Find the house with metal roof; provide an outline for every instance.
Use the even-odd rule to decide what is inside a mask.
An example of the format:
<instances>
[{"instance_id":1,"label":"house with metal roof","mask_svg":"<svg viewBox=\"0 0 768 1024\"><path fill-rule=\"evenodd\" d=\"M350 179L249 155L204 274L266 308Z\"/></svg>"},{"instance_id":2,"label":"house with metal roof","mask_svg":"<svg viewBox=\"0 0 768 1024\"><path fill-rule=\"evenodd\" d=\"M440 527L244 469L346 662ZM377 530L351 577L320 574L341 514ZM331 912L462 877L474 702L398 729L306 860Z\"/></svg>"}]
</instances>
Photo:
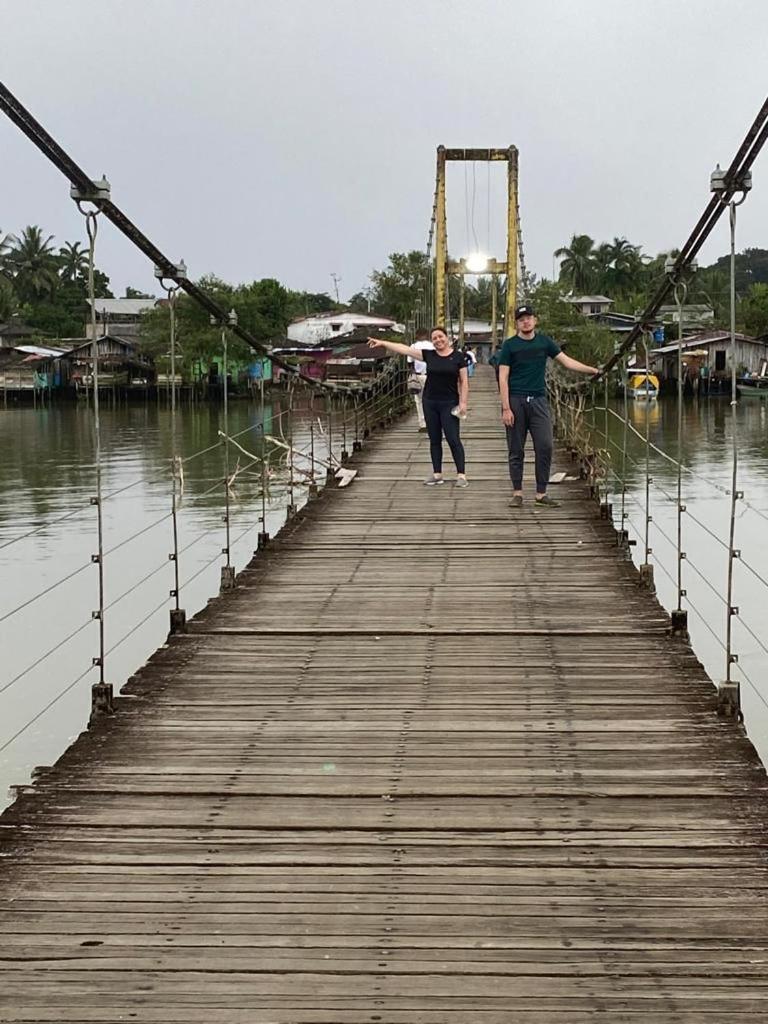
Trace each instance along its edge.
<instances>
[{"instance_id":1,"label":"house with metal roof","mask_svg":"<svg viewBox=\"0 0 768 1024\"><path fill-rule=\"evenodd\" d=\"M139 336L141 319L144 314L159 305L165 304L167 299L147 298L98 298L94 300L97 335L106 334L135 341ZM84 338L91 338L91 324L90 317L84 328Z\"/></svg>"},{"instance_id":2,"label":"house with metal roof","mask_svg":"<svg viewBox=\"0 0 768 1024\"><path fill-rule=\"evenodd\" d=\"M610 310L613 300L608 297L601 295L583 295L566 297L566 301L573 305L584 315L606 313Z\"/></svg>"},{"instance_id":3,"label":"house with metal roof","mask_svg":"<svg viewBox=\"0 0 768 1024\"><path fill-rule=\"evenodd\" d=\"M706 370L707 378L718 379L731 376L731 340L729 331L719 330L711 332L706 332L684 339L682 343L684 365ZM738 375L759 373L763 363L768 357L768 341L737 333L735 349L736 369ZM678 343L674 342L651 350L649 354L650 368L663 380L677 380Z\"/></svg>"}]
</instances>

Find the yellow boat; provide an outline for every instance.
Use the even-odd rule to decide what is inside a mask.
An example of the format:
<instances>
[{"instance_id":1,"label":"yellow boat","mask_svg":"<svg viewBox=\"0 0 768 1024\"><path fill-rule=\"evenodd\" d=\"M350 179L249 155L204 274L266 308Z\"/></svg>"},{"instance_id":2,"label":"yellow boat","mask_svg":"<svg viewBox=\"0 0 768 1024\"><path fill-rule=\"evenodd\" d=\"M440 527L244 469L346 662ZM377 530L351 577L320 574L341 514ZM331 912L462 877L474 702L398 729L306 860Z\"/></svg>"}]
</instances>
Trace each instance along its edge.
<instances>
[{"instance_id":1,"label":"yellow boat","mask_svg":"<svg viewBox=\"0 0 768 1024\"><path fill-rule=\"evenodd\" d=\"M626 385L628 396L640 400L653 400L657 399L659 391L659 381L656 375L647 371L631 369L628 373Z\"/></svg>"}]
</instances>

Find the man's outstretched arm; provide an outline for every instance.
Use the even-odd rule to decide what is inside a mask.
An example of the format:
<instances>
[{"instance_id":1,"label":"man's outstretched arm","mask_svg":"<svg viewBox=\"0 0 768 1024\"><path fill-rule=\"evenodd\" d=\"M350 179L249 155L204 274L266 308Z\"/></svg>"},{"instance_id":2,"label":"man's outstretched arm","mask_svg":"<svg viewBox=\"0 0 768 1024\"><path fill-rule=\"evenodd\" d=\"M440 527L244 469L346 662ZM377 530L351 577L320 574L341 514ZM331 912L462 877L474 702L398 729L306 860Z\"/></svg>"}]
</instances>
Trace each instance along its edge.
<instances>
[{"instance_id":1,"label":"man's outstretched arm","mask_svg":"<svg viewBox=\"0 0 768 1024\"><path fill-rule=\"evenodd\" d=\"M553 358L567 369L576 372L595 375L600 372L598 368L583 363L574 359L563 352L561 352Z\"/></svg>"}]
</instances>

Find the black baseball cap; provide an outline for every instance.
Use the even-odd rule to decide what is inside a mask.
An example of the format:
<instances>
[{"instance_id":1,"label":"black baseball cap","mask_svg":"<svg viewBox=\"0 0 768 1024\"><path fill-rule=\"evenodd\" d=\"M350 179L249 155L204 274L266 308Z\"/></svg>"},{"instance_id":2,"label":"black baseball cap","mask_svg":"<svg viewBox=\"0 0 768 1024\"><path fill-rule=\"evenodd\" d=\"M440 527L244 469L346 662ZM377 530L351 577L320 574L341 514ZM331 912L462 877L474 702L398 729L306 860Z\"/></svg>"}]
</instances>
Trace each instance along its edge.
<instances>
[{"instance_id":1,"label":"black baseball cap","mask_svg":"<svg viewBox=\"0 0 768 1024\"><path fill-rule=\"evenodd\" d=\"M535 314L533 307L529 304L524 304L517 307L514 312L514 318L517 320L525 316L534 316Z\"/></svg>"}]
</instances>

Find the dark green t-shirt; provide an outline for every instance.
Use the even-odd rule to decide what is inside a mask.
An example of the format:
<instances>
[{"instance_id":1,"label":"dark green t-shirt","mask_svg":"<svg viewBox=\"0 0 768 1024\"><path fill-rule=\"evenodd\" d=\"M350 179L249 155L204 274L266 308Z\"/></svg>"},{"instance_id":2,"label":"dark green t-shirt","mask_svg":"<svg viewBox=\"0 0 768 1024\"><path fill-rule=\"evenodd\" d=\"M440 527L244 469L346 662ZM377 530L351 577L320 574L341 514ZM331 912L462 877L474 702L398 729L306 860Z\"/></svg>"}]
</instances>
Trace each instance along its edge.
<instances>
[{"instance_id":1,"label":"dark green t-shirt","mask_svg":"<svg viewBox=\"0 0 768 1024\"><path fill-rule=\"evenodd\" d=\"M541 396L546 395L545 372L547 359L559 355L562 349L551 337L537 332L532 339L527 340L516 335L504 341L499 354L499 366L509 366L509 394Z\"/></svg>"}]
</instances>

